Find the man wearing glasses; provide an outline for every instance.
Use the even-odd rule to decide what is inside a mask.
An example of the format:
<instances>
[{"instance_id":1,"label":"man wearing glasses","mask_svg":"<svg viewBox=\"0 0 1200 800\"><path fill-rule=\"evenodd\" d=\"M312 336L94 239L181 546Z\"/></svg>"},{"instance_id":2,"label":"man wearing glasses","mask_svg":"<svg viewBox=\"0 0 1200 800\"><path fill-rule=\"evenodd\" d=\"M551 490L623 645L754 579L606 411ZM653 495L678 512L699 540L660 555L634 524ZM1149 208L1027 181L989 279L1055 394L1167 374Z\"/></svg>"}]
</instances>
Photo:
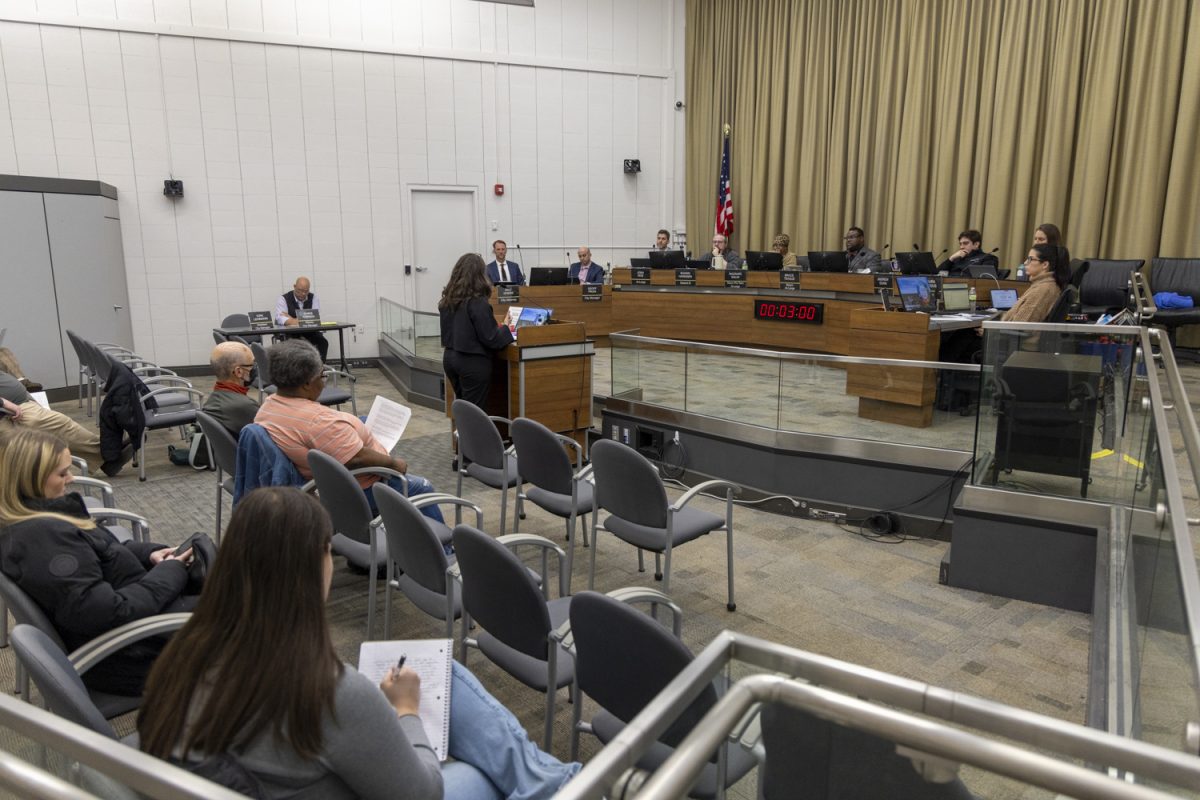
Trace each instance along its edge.
<instances>
[{"instance_id":1,"label":"man wearing glasses","mask_svg":"<svg viewBox=\"0 0 1200 800\"><path fill-rule=\"evenodd\" d=\"M259 409L258 403L247 394L255 372L255 363L252 351L248 346L239 342L227 341L217 345L210 354L210 360L216 379L212 392L203 405L203 410L215 419L237 439L243 427L253 421Z\"/></svg>"},{"instance_id":2,"label":"man wearing glasses","mask_svg":"<svg viewBox=\"0 0 1200 800\"><path fill-rule=\"evenodd\" d=\"M865 246L865 235L862 228L853 226L848 229L844 239L849 273L867 273L884 271L879 253Z\"/></svg>"},{"instance_id":3,"label":"man wearing glasses","mask_svg":"<svg viewBox=\"0 0 1200 800\"><path fill-rule=\"evenodd\" d=\"M698 260L711 264L712 269L739 269L742 264L742 259L736 251L729 248L726 237L720 234L715 234L712 239L712 250L700 256Z\"/></svg>"}]
</instances>

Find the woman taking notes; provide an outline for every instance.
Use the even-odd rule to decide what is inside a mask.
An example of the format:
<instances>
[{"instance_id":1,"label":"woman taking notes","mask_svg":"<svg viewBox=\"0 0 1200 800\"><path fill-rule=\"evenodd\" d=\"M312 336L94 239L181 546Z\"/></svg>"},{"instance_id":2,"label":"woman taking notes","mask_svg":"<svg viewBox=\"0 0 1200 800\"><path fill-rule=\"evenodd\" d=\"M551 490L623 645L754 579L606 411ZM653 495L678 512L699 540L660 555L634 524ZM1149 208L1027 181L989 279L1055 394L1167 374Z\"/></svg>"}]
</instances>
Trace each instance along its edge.
<instances>
[{"instance_id":1,"label":"woman taking notes","mask_svg":"<svg viewBox=\"0 0 1200 800\"><path fill-rule=\"evenodd\" d=\"M338 661L324 609L332 578L331 521L317 500L290 487L255 490L238 504L193 617L171 640L148 679L138 724L141 748L154 756L199 762L212 755L231 754L259 780L268 797L401 800L408 798L549 798L580 769L578 763L565 764L536 748L514 717L484 689L466 668L454 661L451 681L449 754L454 761L441 768L417 716L421 701L419 679L411 668L393 668L378 685Z\"/></svg>"},{"instance_id":2,"label":"woman taking notes","mask_svg":"<svg viewBox=\"0 0 1200 800\"><path fill-rule=\"evenodd\" d=\"M489 302L492 286L487 280L483 258L477 254L469 253L459 258L439 302L441 340L444 348L443 367L456 396L483 408L487 397L492 369L492 351L503 349L514 340L508 327L496 323Z\"/></svg>"}]
</instances>

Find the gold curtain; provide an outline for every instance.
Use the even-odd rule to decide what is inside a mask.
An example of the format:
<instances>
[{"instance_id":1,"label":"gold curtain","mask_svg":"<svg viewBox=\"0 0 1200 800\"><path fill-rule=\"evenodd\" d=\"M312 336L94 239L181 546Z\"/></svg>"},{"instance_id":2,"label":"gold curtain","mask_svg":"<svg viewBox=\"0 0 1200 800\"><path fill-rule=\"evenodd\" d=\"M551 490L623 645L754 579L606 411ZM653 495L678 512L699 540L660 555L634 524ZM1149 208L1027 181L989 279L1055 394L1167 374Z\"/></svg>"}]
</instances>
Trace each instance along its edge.
<instances>
[{"instance_id":1,"label":"gold curtain","mask_svg":"<svg viewBox=\"0 0 1200 800\"><path fill-rule=\"evenodd\" d=\"M914 242L935 253L956 246L956 234L967 227L982 230L986 250L998 246L1002 267L1022 261L1037 223L1057 223L1075 257L1142 258L1200 255L1200 48L1185 43L1200 41L1200 0L687 0L686 57L687 144L686 173L688 239L692 250L704 251L713 228L723 123L730 123L735 230L733 245L740 250L768 250L774 233L790 233L794 251L837 249L848 225L864 227L869 247L908 250Z\"/></svg>"}]
</instances>

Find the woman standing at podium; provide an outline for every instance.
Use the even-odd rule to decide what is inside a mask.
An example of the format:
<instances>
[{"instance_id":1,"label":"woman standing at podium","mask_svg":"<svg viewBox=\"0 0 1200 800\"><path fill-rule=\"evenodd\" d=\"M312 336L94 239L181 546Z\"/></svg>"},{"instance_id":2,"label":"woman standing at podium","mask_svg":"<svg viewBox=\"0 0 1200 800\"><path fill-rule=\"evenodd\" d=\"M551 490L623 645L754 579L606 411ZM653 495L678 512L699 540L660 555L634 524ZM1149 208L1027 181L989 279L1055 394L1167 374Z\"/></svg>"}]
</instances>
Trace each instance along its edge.
<instances>
[{"instance_id":1,"label":"woman standing at podium","mask_svg":"<svg viewBox=\"0 0 1200 800\"><path fill-rule=\"evenodd\" d=\"M493 351L502 349L515 340L506 325L496 324L489 302L492 286L487 280L484 261L479 254L469 253L459 257L439 302L441 339L444 348L443 367L456 396L483 408L488 394L492 370Z\"/></svg>"}]
</instances>

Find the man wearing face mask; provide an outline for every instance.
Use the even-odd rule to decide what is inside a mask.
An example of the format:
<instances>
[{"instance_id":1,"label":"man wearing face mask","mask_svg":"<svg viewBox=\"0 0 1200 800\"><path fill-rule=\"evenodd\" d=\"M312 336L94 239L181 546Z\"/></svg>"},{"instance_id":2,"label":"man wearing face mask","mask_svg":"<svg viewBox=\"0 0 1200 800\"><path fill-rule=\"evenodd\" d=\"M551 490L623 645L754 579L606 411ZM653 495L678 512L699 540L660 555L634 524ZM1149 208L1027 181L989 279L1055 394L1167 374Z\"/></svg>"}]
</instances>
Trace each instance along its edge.
<instances>
[{"instance_id":1,"label":"man wearing face mask","mask_svg":"<svg viewBox=\"0 0 1200 800\"><path fill-rule=\"evenodd\" d=\"M252 351L248 346L239 342L229 341L217 344L210 356L210 363L217 379L212 392L203 405L203 410L219 422L237 439L243 427L253 421L259 409L258 403L248 395L248 389L253 380L256 367Z\"/></svg>"}]
</instances>

